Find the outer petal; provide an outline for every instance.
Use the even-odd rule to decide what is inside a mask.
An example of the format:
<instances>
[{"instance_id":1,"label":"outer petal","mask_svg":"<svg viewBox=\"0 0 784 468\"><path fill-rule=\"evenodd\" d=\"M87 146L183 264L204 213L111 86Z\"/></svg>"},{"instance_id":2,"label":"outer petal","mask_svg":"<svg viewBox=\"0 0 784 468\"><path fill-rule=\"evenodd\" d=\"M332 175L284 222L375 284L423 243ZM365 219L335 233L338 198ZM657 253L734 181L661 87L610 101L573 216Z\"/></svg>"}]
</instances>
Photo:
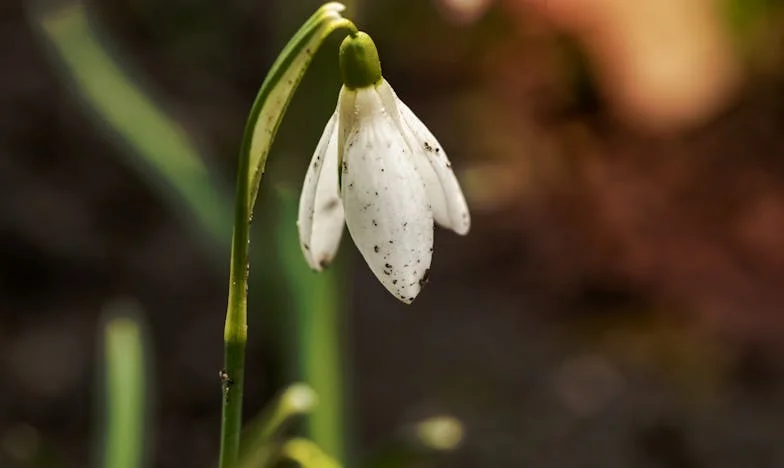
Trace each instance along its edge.
<instances>
[{"instance_id":1,"label":"outer petal","mask_svg":"<svg viewBox=\"0 0 784 468\"><path fill-rule=\"evenodd\" d=\"M349 232L361 253L375 275L390 292L404 302L409 303L417 296L427 278L432 256L433 234L433 218L423 183L410 157L410 151L391 115L387 113L379 95L374 88L357 90L353 108L342 107L340 112L353 112L357 117L354 127L348 130L342 167L342 184L341 188Z\"/></svg>"},{"instance_id":2,"label":"outer petal","mask_svg":"<svg viewBox=\"0 0 784 468\"><path fill-rule=\"evenodd\" d=\"M301 194L297 221L301 247L306 260L311 268L320 271L329 264L334 257L339 245L344 225L344 211L339 195L338 183L337 142L338 137L337 126L337 110L329 120L322 135L307 171Z\"/></svg>"},{"instance_id":3,"label":"outer petal","mask_svg":"<svg viewBox=\"0 0 784 468\"><path fill-rule=\"evenodd\" d=\"M413 158L424 182L436 222L442 226L448 228L461 235L467 234L470 228L470 214L463 194L447 156L437 139L415 115L406 104L399 100L388 83L384 81L378 88L381 95L387 94L384 99L386 106L393 106L392 101L399 114L397 121L413 152Z\"/></svg>"}]
</instances>

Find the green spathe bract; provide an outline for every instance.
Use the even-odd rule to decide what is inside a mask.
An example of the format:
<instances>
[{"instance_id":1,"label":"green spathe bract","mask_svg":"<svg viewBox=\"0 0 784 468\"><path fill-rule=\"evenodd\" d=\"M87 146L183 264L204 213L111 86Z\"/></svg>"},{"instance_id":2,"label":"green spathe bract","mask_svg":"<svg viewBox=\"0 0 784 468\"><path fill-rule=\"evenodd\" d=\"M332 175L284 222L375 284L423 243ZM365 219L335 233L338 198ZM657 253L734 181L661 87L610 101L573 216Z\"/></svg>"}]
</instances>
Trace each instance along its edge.
<instances>
[{"instance_id":1,"label":"green spathe bract","mask_svg":"<svg viewBox=\"0 0 784 468\"><path fill-rule=\"evenodd\" d=\"M345 38L340 47L339 60L341 73L345 86L350 89L364 88L376 85L382 78L381 67L377 49L373 41L369 35L363 32L359 32Z\"/></svg>"}]
</instances>

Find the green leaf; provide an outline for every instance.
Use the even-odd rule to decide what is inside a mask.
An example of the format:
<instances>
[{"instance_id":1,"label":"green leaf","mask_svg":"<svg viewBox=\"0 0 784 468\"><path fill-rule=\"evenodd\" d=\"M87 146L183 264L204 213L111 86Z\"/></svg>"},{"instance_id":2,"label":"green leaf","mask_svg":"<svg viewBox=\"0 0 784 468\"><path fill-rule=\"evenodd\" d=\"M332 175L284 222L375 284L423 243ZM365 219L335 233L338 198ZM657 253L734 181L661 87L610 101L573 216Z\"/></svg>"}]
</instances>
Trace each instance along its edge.
<instances>
[{"instance_id":1,"label":"green leaf","mask_svg":"<svg viewBox=\"0 0 784 468\"><path fill-rule=\"evenodd\" d=\"M227 246L230 235L229 229L231 225L230 212L225 208L231 205L226 193L222 193L186 132L173 120L167 116L142 88L131 80L126 72L109 54L88 20L86 12L81 2L73 2L66 6L41 12L35 16L43 34L54 47L55 56L64 67L63 72L71 77L77 93L97 114L131 149L129 156L137 169L152 169L153 174L142 171L143 175L164 186L162 192L176 205L183 202L199 223L219 245Z\"/></svg>"},{"instance_id":2,"label":"green leaf","mask_svg":"<svg viewBox=\"0 0 784 468\"><path fill-rule=\"evenodd\" d=\"M145 379L144 350L141 324L133 317L139 313L132 304L122 303L111 306L109 312L112 316L105 325L104 336L106 403L106 436L103 463L104 468L138 468L142 466L144 450L145 404Z\"/></svg>"},{"instance_id":3,"label":"green leaf","mask_svg":"<svg viewBox=\"0 0 784 468\"><path fill-rule=\"evenodd\" d=\"M281 449L281 457L297 462L302 468L341 468L341 464L327 455L314 443L304 438L296 438L286 442Z\"/></svg>"},{"instance_id":4,"label":"green leaf","mask_svg":"<svg viewBox=\"0 0 784 468\"><path fill-rule=\"evenodd\" d=\"M239 461L238 465L242 468L258 468L269 466L273 460L278 448L276 438L295 417L311 412L317 404L318 397L311 387L301 383L296 383L286 388L275 401L265 408L262 414L257 420L250 423L243 431Z\"/></svg>"},{"instance_id":5,"label":"green leaf","mask_svg":"<svg viewBox=\"0 0 784 468\"><path fill-rule=\"evenodd\" d=\"M341 324L340 271L340 262L333 263L327 271L315 274L303 260L295 223L285 221L297 218L297 198L294 192L281 187L278 191L281 207L276 232L281 258L282 273L292 292L289 300L296 317L296 351L299 373L298 377L314 388L321 403L308 418L308 434L321 448L334 457L344 460L345 442L344 404L342 383L344 370L341 366L340 344Z\"/></svg>"}]
</instances>

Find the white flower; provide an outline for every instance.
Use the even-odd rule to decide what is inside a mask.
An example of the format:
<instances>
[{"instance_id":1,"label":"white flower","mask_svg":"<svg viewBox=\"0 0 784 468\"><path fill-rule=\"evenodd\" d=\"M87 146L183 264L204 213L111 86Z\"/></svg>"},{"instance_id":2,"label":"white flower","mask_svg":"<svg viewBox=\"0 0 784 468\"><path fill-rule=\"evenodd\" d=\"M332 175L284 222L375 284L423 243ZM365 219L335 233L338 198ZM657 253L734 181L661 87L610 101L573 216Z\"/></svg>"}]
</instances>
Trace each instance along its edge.
<instances>
[{"instance_id":1,"label":"white flower","mask_svg":"<svg viewBox=\"0 0 784 468\"><path fill-rule=\"evenodd\" d=\"M337 109L328 122L314 154L306 175L299 204L298 227L302 251L311 269L320 270L330 263L338 248L345 220L352 238L371 269L384 286L401 301L411 303L426 281L432 258L434 222L464 236L470 228L470 217L464 197L444 150L429 130L396 95L385 79L380 78L374 85L352 88L344 85L339 94Z\"/></svg>"}]
</instances>

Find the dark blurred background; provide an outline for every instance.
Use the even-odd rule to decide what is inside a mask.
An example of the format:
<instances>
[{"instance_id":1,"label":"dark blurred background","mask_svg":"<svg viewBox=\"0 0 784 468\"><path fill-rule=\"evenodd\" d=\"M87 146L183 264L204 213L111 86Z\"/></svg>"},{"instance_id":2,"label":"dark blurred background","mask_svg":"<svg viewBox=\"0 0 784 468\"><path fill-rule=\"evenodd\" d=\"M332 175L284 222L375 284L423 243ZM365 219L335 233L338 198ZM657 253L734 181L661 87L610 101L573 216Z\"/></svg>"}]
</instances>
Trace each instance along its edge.
<instances>
[{"instance_id":1,"label":"dark blurred background","mask_svg":"<svg viewBox=\"0 0 784 468\"><path fill-rule=\"evenodd\" d=\"M347 239L341 249L341 337L350 450L361 457L411 421L446 412L462 420L466 437L458 450L433 464L457 467L530 467L771 468L784 466L784 92L784 4L774 0L354 0L347 15L377 40L386 80L442 141L472 207L473 229L466 239L438 230L430 283L411 307L402 306L376 282ZM84 51L48 26L69 3L5 0L0 7L0 369L0 467L82 467L92 460L95 438L101 316L115 301L133 299L147 320L152 371L151 467L214 466L218 448L223 317L225 312L232 183L242 131L249 107L274 57L319 2L275 0L95 0L82 5L100 45L189 137L217 185L204 196L228 222L211 234L166 194L166 187L74 79L61 50ZM335 37L319 52L288 112L273 150L255 220L246 409L250 418L292 377L288 326L293 305L276 258L275 226L295 221L275 200L296 197L315 144L335 103L339 86ZM119 87L111 96L131 96Z\"/></svg>"}]
</instances>

